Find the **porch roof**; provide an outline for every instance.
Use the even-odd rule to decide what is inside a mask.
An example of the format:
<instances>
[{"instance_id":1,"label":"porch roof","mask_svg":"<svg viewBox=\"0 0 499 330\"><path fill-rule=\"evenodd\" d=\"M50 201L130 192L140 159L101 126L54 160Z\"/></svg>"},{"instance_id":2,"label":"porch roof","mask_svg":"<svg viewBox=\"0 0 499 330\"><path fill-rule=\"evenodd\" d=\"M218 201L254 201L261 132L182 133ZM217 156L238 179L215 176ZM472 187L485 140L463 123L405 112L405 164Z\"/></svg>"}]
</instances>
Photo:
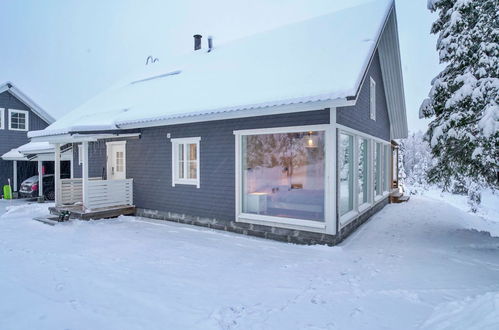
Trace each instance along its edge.
<instances>
[{"instance_id":1,"label":"porch roof","mask_svg":"<svg viewBox=\"0 0 499 330\"><path fill-rule=\"evenodd\" d=\"M5 153L1 156L2 159L8 161L28 161L29 159L23 154L18 151L18 148L15 148Z\"/></svg>"}]
</instances>

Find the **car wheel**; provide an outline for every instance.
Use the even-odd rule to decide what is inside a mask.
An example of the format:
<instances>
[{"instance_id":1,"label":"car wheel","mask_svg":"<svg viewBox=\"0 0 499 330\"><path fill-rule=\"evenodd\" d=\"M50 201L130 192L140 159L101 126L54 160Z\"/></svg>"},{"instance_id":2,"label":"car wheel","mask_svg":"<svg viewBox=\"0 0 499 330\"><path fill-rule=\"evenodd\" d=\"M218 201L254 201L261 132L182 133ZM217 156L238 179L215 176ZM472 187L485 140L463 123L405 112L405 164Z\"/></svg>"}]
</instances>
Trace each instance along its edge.
<instances>
[{"instance_id":1,"label":"car wheel","mask_svg":"<svg viewBox=\"0 0 499 330\"><path fill-rule=\"evenodd\" d=\"M54 200L55 198L55 191L51 191L46 194L46 198L49 200Z\"/></svg>"}]
</instances>

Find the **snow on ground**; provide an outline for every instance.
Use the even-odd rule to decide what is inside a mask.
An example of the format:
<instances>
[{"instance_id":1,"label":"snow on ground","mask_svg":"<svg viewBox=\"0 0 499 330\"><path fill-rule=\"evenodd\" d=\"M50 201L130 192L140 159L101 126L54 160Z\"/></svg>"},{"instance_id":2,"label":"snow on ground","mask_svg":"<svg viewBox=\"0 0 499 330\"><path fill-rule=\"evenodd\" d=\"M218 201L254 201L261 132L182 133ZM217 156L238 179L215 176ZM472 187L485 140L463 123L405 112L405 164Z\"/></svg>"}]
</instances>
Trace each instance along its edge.
<instances>
[{"instance_id":1,"label":"snow on ground","mask_svg":"<svg viewBox=\"0 0 499 330\"><path fill-rule=\"evenodd\" d=\"M388 205L338 247L293 245L191 226L131 217L87 222L78 221L52 226L33 221L31 217L46 213L45 205L17 203L6 210L6 201L0 201L0 241L0 329L318 329L499 329L499 239L486 233L468 229L467 224L474 216L441 202L415 195L409 203Z\"/></svg>"},{"instance_id":2,"label":"snow on ground","mask_svg":"<svg viewBox=\"0 0 499 330\"><path fill-rule=\"evenodd\" d=\"M477 213L476 212L477 217L466 218L467 228L474 229L481 231L488 231L492 236L499 237L499 193L497 190L494 194L491 190L484 190L481 195L482 200ZM470 208L467 201L467 196L443 192L438 188L434 186L430 186L428 190L418 189L419 192L424 196L447 203L463 211L468 212Z\"/></svg>"}]
</instances>

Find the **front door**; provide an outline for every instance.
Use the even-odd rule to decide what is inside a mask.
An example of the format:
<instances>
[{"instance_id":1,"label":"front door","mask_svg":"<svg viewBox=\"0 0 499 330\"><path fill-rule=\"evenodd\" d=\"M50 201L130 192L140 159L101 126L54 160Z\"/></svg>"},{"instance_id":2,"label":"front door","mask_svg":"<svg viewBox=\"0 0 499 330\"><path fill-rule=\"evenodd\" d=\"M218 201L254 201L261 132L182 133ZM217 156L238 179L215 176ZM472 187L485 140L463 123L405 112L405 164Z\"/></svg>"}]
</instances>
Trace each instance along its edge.
<instances>
[{"instance_id":1,"label":"front door","mask_svg":"<svg viewBox=\"0 0 499 330\"><path fill-rule=\"evenodd\" d=\"M116 142L107 142L107 180L119 180L126 179L126 158L125 141L120 141Z\"/></svg>"}]
</instances>

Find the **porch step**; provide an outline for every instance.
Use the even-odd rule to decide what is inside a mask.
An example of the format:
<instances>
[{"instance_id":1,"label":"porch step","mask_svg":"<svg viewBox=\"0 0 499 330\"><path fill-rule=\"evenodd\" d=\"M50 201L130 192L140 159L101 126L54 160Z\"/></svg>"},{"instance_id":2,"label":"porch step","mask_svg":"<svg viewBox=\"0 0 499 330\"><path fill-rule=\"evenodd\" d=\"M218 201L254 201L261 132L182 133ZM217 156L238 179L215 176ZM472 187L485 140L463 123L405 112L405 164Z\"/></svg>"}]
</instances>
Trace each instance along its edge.
<instances>
[{"instance_id":1,"label":"porch step","mask_svg":"<svg viewBox=\"0 0 499 330\"><path fill-rule=\"evenodd\" d=\"M45 224L53 226L57 224L60 224L66 222L68 221L59 221L59 217L36 217L32 220L38 221Z\"/></svg>"},{"instance_id":2,"label":"porch step","mask_svg":"<svg viewBox=\"0 0 499 330\"><path fill-rule=\"evenodd\" d=\"M84 211L80 205L78 206L73 206L51 207L49 209L50 213L59 216L61 211L69 211L71 215L70 217L74 219L87 220L94 220L99 219L114 218L123 215L131 215L135 214L135 206L126 205L120 206L109 207L92 210L88 210Z\"/></svg>"}]
</instances>

